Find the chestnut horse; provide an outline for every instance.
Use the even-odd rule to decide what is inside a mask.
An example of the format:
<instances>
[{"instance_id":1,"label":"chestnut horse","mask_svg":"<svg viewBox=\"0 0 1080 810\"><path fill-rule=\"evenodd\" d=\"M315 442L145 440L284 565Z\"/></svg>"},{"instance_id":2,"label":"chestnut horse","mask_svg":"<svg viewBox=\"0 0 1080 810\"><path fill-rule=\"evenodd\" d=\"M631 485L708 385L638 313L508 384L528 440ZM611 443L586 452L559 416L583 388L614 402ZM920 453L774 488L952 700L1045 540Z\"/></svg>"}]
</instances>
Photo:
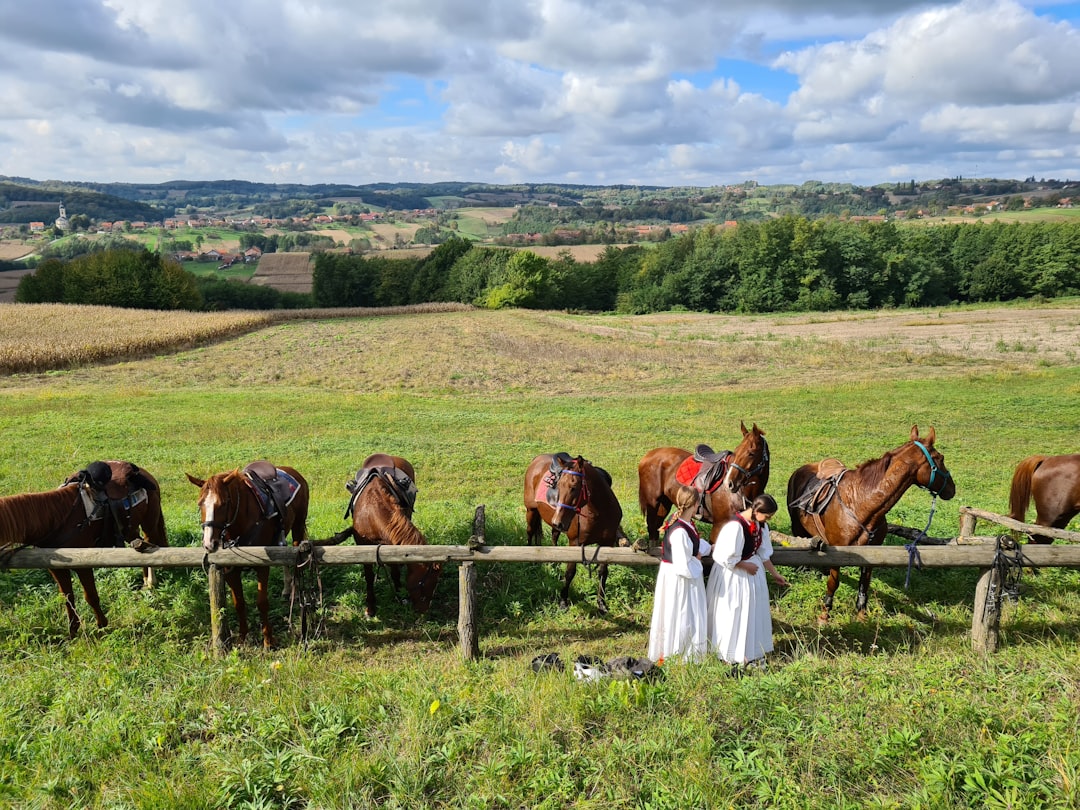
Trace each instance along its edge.
<instances>
[{"instance_id":1,"label":"chestnut horse","mask_svg":"<svg viewBox=\"0 0 1080 810\"><path fill-rule=\"evenodd\" d=\"M1030 456L1019 463L1013 475L1010 493L1010 518L1023 522L1030 502L1033 497L1036 510L1035 524L1064 530L1071 519L1080 513L1080 454L1051 456L1039 455ZM1037 543L1050 543L1053 538L1032 534L1031 541Z\"/></svg>"},{"instance_id":2,"label":"chestnut horse","mask_svg":"<svg viewBox=\"0 0 1080 810\"><path fill-rule=\"evenodd\" d=\"M707 494L709 515L714 516L710 540L715 541L724 523L745 504L764 492L768 482L770 469L769 447L764 434L755 423L749 431L741 421L742 440L726 461L727 471L720 486ZM673 447L662 447L648 451L638 464L639 502L641 510L645 517L650 544L654 547L660 543L659 530L670 510L680 483L675 475L682 463L693 454L689 451Z\"/></svg>"},{"instance_id":3,"label":"chestnut horse","mask_svg":"<svg viewBox=\"0 0 1080 810\"><path fill-rule=\"evenodd\" d=\"M140 550L144 549L143 534L146 541L156 546L168 546L158 481L149 473L128 461L93 462L84 470L69 477L60 488L45 492L14 495L0 498L0 548L7 553L25 545L46 548L84 548L121 545L126 542ZM71 573L73 569L80 581L86 601L93 611L99 628L107 627L108 621L102 610L93 568L49 569L64 598L70 637L74 637L82 624L75 607ZM144 582L152 579L149 572L144 572Z\"/></svg>"},{"instance_id":4,"label":"chestnut horse","mask_svg":"<svg viewBox=\"0 0 1080 810\"><path fill-rule=\"evenodd\" d=\"M203 531L202 545L208 553L236 546L265 546L284 545L286 534L290 535L294 546L305 540L309 498L308 484L301 474L292 468L259 461L240 469L215 474L204 480L187 474L188 480L200 490L198 503ZM240 566L224 567L224 578L230 589L237 616L241 641L246 641L249 627ZM257 605L261 620L264 649L271 649L273 642L269 619L268 566L253 566L257 580Z\"/></svg>"},{"instance_id":5,"label":"chestnut horse","mask_svg":"<svg viewBox=\"0 0 1080 810\"><path fill-rule=\"evenodd\" d=\"M887 533L886 515L912 484L948 501L955 495L955 482L944 463L944 456L934 448L936 434L932 426L926 440L920 440L917 424L912 427L909 441L879 458L867 461L851 471L833 459L804 465L794 472L788 481L787 500L793 535L799 537L818 536L828 544L836 546L881 545ZM861 568L856 605L858 621L865 620L872 566ZM819 618L822 623L828 620L839 578L839 568L832 568L829 573L823 610Z\"/></svg>"},{"instance_id":6,"label":"chestnut horse","mask_svg":"<svg viewBox=\"0 0 1080 810\"><path fill-rule=\"evenodd\" d=\"M412 521L416 491L414 467L404 458L379 453L368 456L354 480L346 486L353 494L346 515L352 517L352 528L334 536L334 542L341 542L351 534L356 545L425 545L427 540ZM407 563L406 568L406 590L415 611L422 615L428 610L442 570L441 563ZM369 617L376 616L376 601L374 588L375 572L373 564L365 564L366 612ZM390 568L395 592L400 584L400 565L392 564Z\"/></svg>"},{"instance_id":7,"label":"chestnut horse","mask_svg":"<svg viewBox=\"0 0 1080 810\"><path fill-rule=\"evenodd\" d=\"M620 526L622 509L613 491L608 473L579 456L572 458L566 453L537 455L526 470L524 482L524 503L526 511L527 539L529 545L540 545L542 537L542 521L552 527L552 544L557 546L559 533L566 533L569 547L591 545L614 547L623 536ZM607 613L605 594L608 565L601 562L598 567L598 584L597 607L600 613ZM577 563L568 563L559 600L560 608L567 608L571 584L576 574Z\"/></svg>"}]
</instances>

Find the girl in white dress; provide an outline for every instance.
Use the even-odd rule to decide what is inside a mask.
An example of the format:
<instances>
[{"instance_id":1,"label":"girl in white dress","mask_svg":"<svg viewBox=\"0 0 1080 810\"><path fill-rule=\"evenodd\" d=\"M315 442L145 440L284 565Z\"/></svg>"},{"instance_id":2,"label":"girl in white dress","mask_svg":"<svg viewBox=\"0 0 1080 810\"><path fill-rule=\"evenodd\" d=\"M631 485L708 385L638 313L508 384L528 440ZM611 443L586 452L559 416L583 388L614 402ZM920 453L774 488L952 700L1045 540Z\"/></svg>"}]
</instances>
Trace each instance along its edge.
<instances>
[{"instance_id":1,"label":"girl in white dress","mask_svg":"<svg viewBox=\"0 0 1080 810\"><path fill-rule=\"evenodd\" d=\"M757 497L749 507L736 515L722 527L712 551L713 565L707 588L709 648L727 663L742 665L761 660L773 650L772 631L768 586L765 574L767 569L777 584L786 586L788 581L773 567L771 537L767 521L777 512L777 505L772 496L764 494Z\"/></svg>"},{"instance_id":2,"label":"girl in white dress","mask_svg":"<svg viewBox=\"0 0 1080 810\"><path fill-rule=\"evenodd\" d=\"M663 536L662 555L655 589L647 657L654 661L674 657L695 660L703 658L707 652L708 615L701 557L711 551L710 543L700 538L691 517L697 505L698 493L691 487L681 486L676 494L677 516L669 523Z\"/></svg>"}]
</instances>

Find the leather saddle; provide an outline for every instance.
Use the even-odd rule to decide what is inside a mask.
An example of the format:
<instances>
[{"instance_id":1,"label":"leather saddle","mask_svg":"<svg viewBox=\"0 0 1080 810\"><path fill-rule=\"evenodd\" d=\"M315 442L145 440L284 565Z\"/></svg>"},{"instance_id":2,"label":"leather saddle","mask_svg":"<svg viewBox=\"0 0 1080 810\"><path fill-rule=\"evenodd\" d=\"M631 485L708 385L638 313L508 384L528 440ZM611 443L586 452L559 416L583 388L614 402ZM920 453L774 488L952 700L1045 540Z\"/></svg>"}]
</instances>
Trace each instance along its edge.
<instances>
[{"instance_id":1,"label":"leather saddle","mask_svg":"<svg viewBox=\"0 0 1080 810\"><path fill-rule=\"evenodd\" d=\"M294 478L268 461L260 460L248 464L242 472L261 503L264 515L268 518L284 516L287 508L295 496L299 488L299 482Z\"/></svg>"},{"instance_id":2,"label":"leather saddle","mask_svg":"<svg viewBox=\"0 0 1080 810\"><path fill-rule=\"evenodd\" d=\"M346 483L345 488L352 494L343 518L348 519L352 516L356 501L367 486L376 478L381 479L408 517L412 516L418 491L414 481L403 471L394 466L393 458L386 454L377 453L368 457L353 479Z\"/></svg>"}]
</instances>

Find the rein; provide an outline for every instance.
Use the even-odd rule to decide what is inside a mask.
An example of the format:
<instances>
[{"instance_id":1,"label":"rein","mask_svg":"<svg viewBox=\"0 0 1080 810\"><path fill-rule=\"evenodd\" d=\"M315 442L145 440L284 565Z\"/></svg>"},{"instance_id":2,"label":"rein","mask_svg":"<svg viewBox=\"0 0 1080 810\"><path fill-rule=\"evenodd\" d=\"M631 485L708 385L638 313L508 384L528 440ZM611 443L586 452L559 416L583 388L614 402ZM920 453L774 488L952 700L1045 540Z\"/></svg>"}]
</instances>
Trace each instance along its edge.
<instances>
[{"instance_id":1,"label":"rein","mask_svg":"<svg viewBox=\"0 0 1080 810\"><path fill-rule=\"evenodd\" d=\"M912 443L921 450L928 463L930 471L930 478L926 486L916 485L927 490L932 496L930 509L926 527L909 543L904 545L909 554L909 559L905 581L905 591L909 586L911 572L913 567L921 571L922 567L921 556L918 550L918 541L926 537L932 522L936 508L936 500L943 489L948 485L951 475L946 469L943 473L940 486L935 490L933 486L935 478L940 469L934 461L926 446L920 441L916 440Z\"/></svg>"}]
</instances>

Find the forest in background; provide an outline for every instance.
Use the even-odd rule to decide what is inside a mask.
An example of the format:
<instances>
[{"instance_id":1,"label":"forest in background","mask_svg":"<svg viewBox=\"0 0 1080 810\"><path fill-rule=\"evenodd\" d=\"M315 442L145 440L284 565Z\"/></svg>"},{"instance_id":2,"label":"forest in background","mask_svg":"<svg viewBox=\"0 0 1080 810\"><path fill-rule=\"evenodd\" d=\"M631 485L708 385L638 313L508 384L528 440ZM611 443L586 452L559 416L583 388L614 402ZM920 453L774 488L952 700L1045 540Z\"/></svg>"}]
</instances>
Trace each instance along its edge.
<instances>
[{"instance_id":1,"label":"forest in background","mask_svg":"<svg viewBox=\"0 0 1080 810\"><path fill-rule=\"evenodd\" d=\"M387 307L432 302L459 302L494 309L506 307L647 313L680 308L708 312L816 311L927 306L1080 295L1080 225L1073 223L999 223L912 228L885 221L848 221L787 216L732 228L708 226L651 246L608 247L595 262L579 261L566 251L551 259L529 251L479 245L455 236L421 257L397 258L339 252L316 253L312 295L283 294L261 287L194 277L169 258L147 251L103 251L67 261L49 259L21 281L15 299L27 303L59 302L162 308L207 309L301 307Z\"/></svg>"}]
</instances>

